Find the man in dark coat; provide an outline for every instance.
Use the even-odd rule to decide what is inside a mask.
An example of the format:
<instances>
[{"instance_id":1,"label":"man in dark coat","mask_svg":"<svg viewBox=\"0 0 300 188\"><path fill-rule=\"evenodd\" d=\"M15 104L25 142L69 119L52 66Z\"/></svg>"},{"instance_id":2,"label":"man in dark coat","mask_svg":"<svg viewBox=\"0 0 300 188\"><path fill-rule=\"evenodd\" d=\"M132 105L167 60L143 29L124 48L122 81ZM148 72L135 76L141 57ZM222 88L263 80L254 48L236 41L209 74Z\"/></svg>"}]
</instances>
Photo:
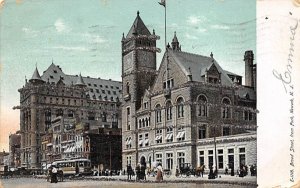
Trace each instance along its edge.
<instances>
[{"instance_id":1,"label":"man in dark coat","mask_svg":"<svg viewBox=\"0 0 300 188\"><path fill-rule=\"evenodd\" d=\"M127 169L127 174L128 178L126 179L131 180L132 170L132 168L130 164L128 164Z\"/></svg>"}]
</instances>

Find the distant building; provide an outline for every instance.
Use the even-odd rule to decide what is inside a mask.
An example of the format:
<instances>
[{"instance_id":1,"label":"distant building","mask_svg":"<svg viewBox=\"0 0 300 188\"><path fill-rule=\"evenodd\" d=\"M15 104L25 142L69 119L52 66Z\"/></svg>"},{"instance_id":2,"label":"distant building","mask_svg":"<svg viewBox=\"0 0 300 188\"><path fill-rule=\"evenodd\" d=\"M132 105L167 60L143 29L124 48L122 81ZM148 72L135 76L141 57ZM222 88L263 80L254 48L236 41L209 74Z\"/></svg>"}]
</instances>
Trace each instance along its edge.
<instances>
[{"instance_id":1,"label":"distant building","mask_svg":"<svg viewBox=\"0 0 300 188\"><path fill-rule=\"evenodd\" d=\"M254 56L253 51L246 51L244 55L244 63L240 65L245 67L245 81L246 85L242 85L242 76L227 71L222 68L212 54L205 56L182 51L179 41L175 32L171 45L168 45L159 68L156 70L156 54L159 50L156 46L157 36L146 27L138 13L136 18L127 35L122 37L122 78L123 90L122 113L122 160L123 170L129 163L134 166L138 163L151 167L155 163L161 163L164 169L173 170L187 163L194 167L205 164L207 168L215 165L220 171L224 171L226 167L237 169L242 164L251 165L257 163L256 146L256 66L253 62Z\"/></svg>"},{"instance_id":2,"label":"distant building","mask_svg":"<svg viewBox=\"0 0 300 188\"><path fill-rule=\"evenodd\" d=\"M3 152L0 152L0 165L3 166L9 166L9 153L4 151L3 149Z\"/></svg>"},{"instance_id":3,"label":"distant building","mask_svg":"<svg viewBox=\"0 0 300 188\"><path fill-rule=\"evenodd\" d=\"M122 155L121 157L122 149L122 143L121 129L101 128L96 130L87 131L83 133L83 153L85 157L91 159L91 163L92 167L96 168L103 171L107 169L118 170L122 170Z\"/></svg>"},{"instance_id":4,"label":"distant building","mask_svg":"<svg viewBox=\"0 0 300 188\"><path fill-rule=\"evenodd\" d=\"M20 157L21 153L21 135L19 131L18 131L14 134L10 134L9 137L9 151L10 155L9 160L9 166L15 168L21 167L21 161Z\"/></svg>"},{"instance_id":5,"label":"distant building","mask_svg":"<svg viewBox=\"0 0 300 188\"><path fill-rule=\"evenodd\" d=\"M73 155L77 150L77 154L81 151L76 144L75 126L79 123L86 122L89 124L91 129L97 129L101 127L119 129L121 128L120 97L122 89L121 82L97 78L83 77L80 75L68 75L64 73L60 67L52 63L46 71L41 76L36 68L29 82L26 80L25 86L19 89L20 95L20 106L16 107L20 109L21 157L22 166L30 168L40 168L48 162L63 157L75 157L78 155Z\"/></svg>"}]
</instances>

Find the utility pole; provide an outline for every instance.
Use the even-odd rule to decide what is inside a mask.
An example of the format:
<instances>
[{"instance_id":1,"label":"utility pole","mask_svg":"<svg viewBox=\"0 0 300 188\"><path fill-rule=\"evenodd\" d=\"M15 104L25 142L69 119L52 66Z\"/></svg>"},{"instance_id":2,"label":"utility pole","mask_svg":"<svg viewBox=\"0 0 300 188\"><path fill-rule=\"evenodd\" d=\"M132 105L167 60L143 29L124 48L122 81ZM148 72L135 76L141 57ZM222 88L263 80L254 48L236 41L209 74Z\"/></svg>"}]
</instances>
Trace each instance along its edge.
<instances>
[{"instance_id":1,"label":"utility pole","mask_svg":"<svg viewBox=\"0 0 300 188\"><path fill-rule=\"evenodd\" d=\"M217 162L217 156L216 141L216 125L214 125L214 142L215 156L215 170L216 174L214 175L218 176L218 166L217 168L218 162L217 164L218 160Z\"/></svg>"},{"instance_id":2,"label":"utility pole","mask_svg":"<svg viewBox=\"0 0 300 188\"><path fill-rule=\"evenodd\" d=\"M111 152L111 141L109 142L110 152L110 172L112 169L111 160L112 162L111 155L112 157Z\"/></svg>"}]
</instances>

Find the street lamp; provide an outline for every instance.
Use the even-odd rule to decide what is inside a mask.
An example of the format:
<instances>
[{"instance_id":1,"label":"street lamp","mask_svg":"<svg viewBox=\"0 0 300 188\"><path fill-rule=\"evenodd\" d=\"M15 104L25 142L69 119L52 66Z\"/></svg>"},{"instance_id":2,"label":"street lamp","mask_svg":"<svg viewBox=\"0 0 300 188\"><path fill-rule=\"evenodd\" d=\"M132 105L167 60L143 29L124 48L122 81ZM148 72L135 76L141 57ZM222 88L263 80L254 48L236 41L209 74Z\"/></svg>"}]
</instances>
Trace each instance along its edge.
<instances>
[{"instance_id":1,"label":"street lamp","mask_svg":"<svg viewBox=\"0 0 300 188\"><path fill-rule=\"evenodd\" d=\"M215 157L215 176L218 177L218 169L217 165L218 166L217 164L218 160L217 162L217 156L216 141L216 132L215 128L216 130L216 125L214 125L214 143Z\"/></svg>"}]
</instances>

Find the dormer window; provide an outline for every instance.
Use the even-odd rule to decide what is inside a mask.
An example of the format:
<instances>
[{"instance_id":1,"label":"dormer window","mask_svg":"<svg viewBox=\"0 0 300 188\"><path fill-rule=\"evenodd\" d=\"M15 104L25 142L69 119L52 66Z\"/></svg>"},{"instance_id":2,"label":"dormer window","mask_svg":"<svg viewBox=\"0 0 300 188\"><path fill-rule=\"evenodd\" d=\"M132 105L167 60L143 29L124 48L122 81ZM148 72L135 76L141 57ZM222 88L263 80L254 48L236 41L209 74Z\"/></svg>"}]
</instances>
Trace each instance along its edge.
<instances>
[{"instance_id":1,"label":"dormer window","mask_svg":"<svg viewBox=\"0 0 300 188\"><path fill-rule=\"evenodd\" d=\"M144 102L144 109L147 109L148 107L148 102Z\"/></svg>"},{"instance_id":2,"label":"dormer window","mask_svg":"<svg viewBox=\"0 0 300 188\"><path fill-rule=\"evenodd\" d=\"M208 82L210 83L217 84L219 79L218 78L208 77Z\"/></svg>"},{"instance_id":3,"label":"dormer window","mask_svg":"<svg viewBox=\"0 0 300 188\"><path fill-rule=\"evenodd\" d=\"M174 78L170 79L164 82L163 85L163 89L170 89L174 87L174 79L172 79Z\"/></svg>"},{"instance_id":4,"label":"dormer window","mask_svg":"<svg viewBox=\"0 0 300 188\"><path fill-rule=\"evenodd\" d=\"M52 71L55 73L57 73L57 70Z\"/></svg>"}]
</instances>

